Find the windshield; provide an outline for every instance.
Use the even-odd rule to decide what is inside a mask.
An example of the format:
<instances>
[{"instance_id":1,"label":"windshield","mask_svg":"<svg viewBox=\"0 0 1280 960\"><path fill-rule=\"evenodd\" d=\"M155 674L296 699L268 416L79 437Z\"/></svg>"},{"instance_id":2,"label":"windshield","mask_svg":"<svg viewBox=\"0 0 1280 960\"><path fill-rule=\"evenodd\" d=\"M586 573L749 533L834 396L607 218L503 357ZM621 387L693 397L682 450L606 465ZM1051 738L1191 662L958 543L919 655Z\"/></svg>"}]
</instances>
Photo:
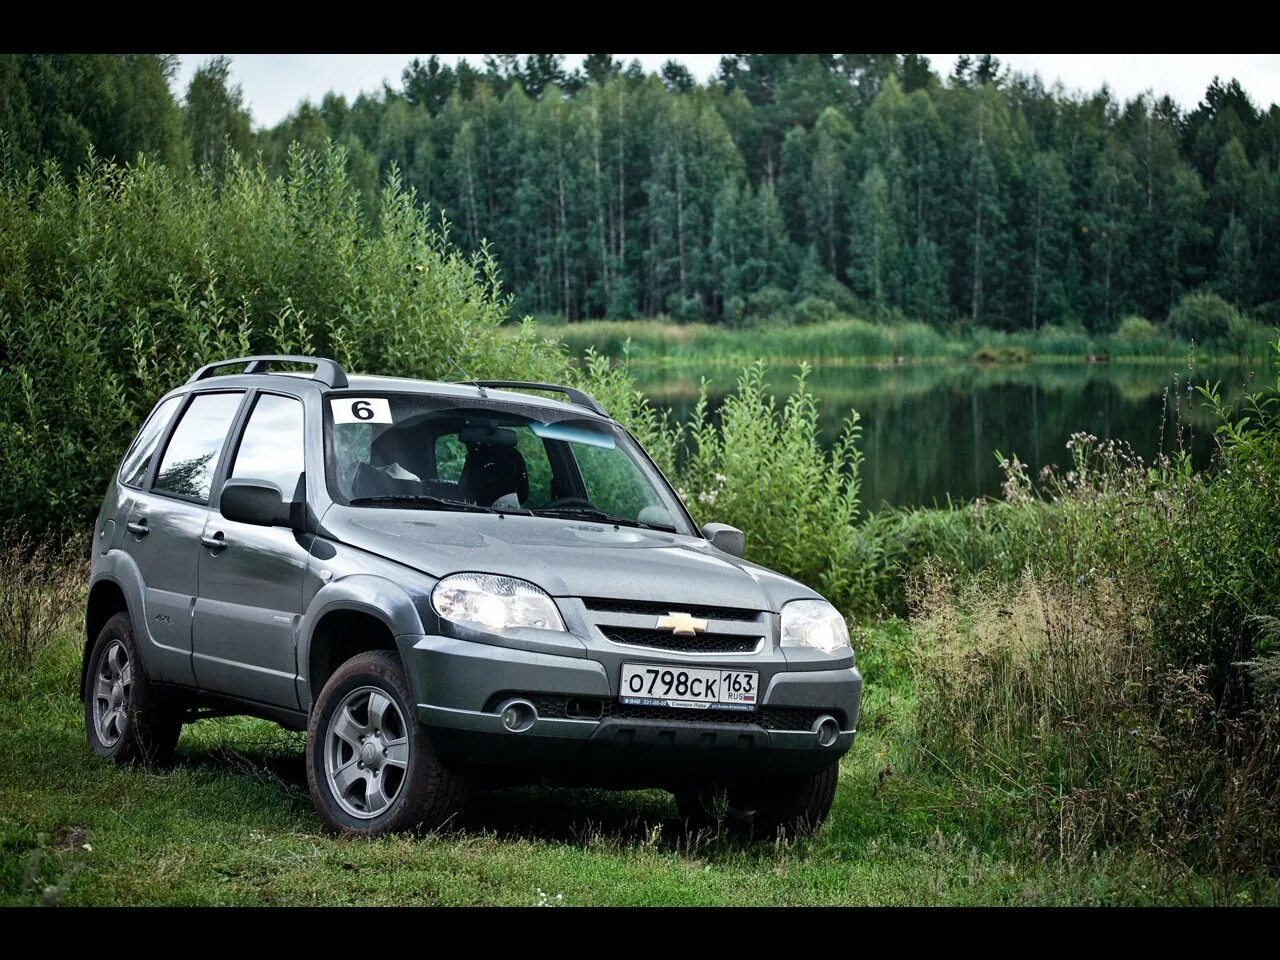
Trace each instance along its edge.
<instances>
[{"instance_id":1,"label":"windshield","mask_svg":"<svg viewBox=\"0 0 1280 960\"><path fill-rule=\"evenodd\" d=\"M330 491L338 502L355 506L516 513L607 522L692 534L691 524L676 497L635 441L613 423L537 406L413 394L329 395L325 420L326 466Z\"/></svg>"}]
</instances>

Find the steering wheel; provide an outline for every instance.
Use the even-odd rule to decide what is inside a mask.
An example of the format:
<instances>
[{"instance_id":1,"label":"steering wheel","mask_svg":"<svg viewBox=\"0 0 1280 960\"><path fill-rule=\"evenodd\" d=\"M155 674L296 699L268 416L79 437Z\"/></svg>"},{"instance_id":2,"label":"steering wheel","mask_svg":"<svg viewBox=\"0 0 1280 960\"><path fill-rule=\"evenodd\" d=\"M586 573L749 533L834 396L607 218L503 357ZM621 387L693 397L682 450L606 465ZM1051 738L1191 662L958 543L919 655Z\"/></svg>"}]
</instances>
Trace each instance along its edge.
<instances>
[{"instance_id":1,"label":"steering wheel","mask_svg":"<svg viewBox=\"0 0 1280 960\"><path fill-rule=\"evenodd\" d=\"M565 507L585 507L593 510L598 509L592 502L585 498L569 496L559 497L547 504L546 509Z\"/></svg>"}]
</instances>

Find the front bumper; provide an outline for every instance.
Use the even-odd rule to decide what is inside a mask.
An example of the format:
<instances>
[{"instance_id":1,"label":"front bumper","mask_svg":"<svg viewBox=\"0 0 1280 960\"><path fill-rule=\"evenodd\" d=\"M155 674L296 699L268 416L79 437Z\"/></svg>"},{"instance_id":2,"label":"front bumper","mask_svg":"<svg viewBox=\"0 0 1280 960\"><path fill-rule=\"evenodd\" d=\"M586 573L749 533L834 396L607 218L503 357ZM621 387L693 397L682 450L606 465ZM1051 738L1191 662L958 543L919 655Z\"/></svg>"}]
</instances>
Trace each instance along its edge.
<instances>
[{"instance_id":1,"label":"front bumper","mask_svg":"<svg viewBox=\"0 0 1280 960\"><path fill-rule=\"evenodd\" d=\"M624 706L617 702L619 671L593 658L593 650L565 656L437 636L399 637L415 695L417 716L439 746L472 766L499 766L539 776L558 769L599 770L601 780L614 779L608 773L630 773L635 782L665 783L684 774L755 773L759 775L816 772L845 754L855 739L862 680L856 667L803 671L780 656L741 662L742 668L759 670L764 693L756 710L748 714L673 709L655 710ZM513 734L503 724L498 708L513 698L533 703L538 715L527 729ZM822 745L811 722L826 716L836 717L840 730L832 743ZM632 652L623 654L624 659L672 663L686 658Z\"/></svg>"}]
</instances>

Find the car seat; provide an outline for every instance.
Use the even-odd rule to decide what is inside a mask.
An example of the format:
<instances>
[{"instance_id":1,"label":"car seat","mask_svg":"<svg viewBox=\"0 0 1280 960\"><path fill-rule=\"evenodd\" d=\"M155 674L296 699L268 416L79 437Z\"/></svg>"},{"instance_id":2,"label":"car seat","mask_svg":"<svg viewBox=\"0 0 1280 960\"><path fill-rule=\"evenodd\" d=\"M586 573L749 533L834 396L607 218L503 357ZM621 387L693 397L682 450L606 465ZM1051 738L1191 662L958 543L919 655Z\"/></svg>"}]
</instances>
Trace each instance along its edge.
<instances>
[{"instance_id":1,"label":"car seat","mask_svg":"<svg viewBox=\"0 0 1280 960\"><path fill-rule=\"evenodd\" d=\"M471 428L460 431L459 438L468 449L459 481L459 488L464 499L488 507L503 497L513 493L521 504L528 498L529 488L527 469L524 458L516 448L516 433L507 429L484 430Z\"/></svg>"}]
</instances>

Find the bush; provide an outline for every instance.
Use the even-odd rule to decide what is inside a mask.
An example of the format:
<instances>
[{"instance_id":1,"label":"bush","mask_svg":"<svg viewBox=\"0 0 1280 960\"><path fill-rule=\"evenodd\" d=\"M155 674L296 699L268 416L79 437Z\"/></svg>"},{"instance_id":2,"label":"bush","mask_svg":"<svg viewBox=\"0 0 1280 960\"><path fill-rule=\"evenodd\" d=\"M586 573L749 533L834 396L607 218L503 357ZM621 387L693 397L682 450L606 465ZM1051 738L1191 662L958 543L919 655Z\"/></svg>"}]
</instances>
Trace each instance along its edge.
<instances>
[{"instance_id":1,"label":"bush","mask_svg":"<svg viewBox=\"0 0 1280 960\"><path fill-rule=\"evenodd\" d=\"M344 151L335 147L320 155L294 148L286 176L276 178L236 159L217 185L209 173L185 178L146 162L124 167L96 160L69 182L53 170L0 178L0 354L0 470L6 476L0 518L32 531L61 523L82 523L91 515L124 448L155 399L209 360L251 353L317 353L332 356L349 369L441 378L526 375L541 380L565 375L562 353L539 342L530 325L502 331L510 306L488 252L464 256L449 245L447 224L433 221L393 175L381 196L376 222L368 224L360 211L359 192L346 176Z\"/></svg>"},{"instance_id":2,"label":"bush","mask_svg":"<svg viewBox=\"0 0 1280 960\"><path fill-rule=\"evenodd\" d=\"M1184 294L1170 311L1168 325L1172 333L1179 338L1205 344L1216 344L1227 340L1230 334L1232 323L1238 322L1239 312L1220 296L1208 290L1200 290Z\"/></svg>"},{"instance_id":3,"label":"bush","mask_svg":"<svg viewBox=\"0 0 1280 960\"><path fill-rule=\"evenodd\" d=\"M1114 335L1122 340L1133 341L1148 341L1158 338L1159 332L1155 325L1145 318L1138 315L1128 315L1122 319Z\"/></svg>"},{"instance_id":4,"label":"bush","mask_svg":"<svg viewBox=\"0 0 1280 960\"><path fill-rule=\"evenodd\" d=\"M835 321L838 317L838 310L834 303L828 300L814 296L808 296L801 300L790 309L792 322L798 325L809 325Z\"/></svg>"},{"instance_id":5,"label":"bush","mask_svg":"<svg viewBox=\"0 0 1280 960\"><path fill-rule=\"evenodd\" d=\"M807 386L808 366L802 367L793 392L780 408L764 386L764 365L758 362L743 373L734 392L723 399L718 424L709 415L705 383L691 421L692 450L686 467L677 474L677 484L688 506L704 521L715 520L736 525L746 532L747 558L809 583L848 613L870 613L874 601L873 580L879 567L879 544L860 527L860 463L858 414L851 410L835 448L828 454L819 442L817 403Z\"/></svg>"}]
</instances>

